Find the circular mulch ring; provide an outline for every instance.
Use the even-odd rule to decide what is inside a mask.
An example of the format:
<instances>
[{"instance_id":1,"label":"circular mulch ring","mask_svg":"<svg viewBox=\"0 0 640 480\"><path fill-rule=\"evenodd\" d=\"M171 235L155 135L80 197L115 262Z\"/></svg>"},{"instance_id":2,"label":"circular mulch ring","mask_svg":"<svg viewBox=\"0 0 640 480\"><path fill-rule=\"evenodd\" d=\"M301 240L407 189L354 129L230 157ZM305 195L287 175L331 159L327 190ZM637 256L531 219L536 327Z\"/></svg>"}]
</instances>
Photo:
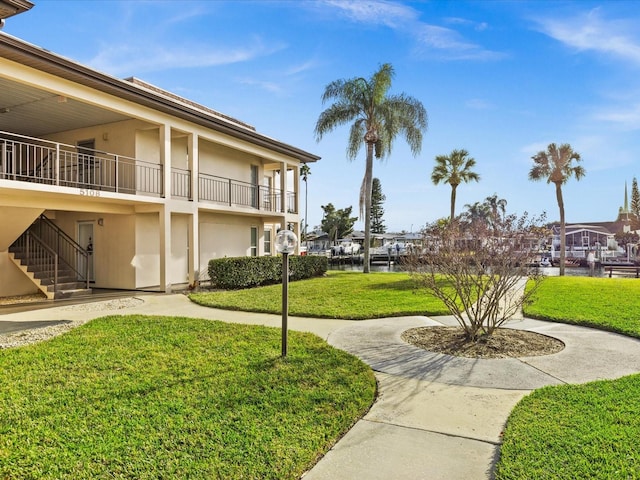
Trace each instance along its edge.
<instances>
[{"instance_id":1,"label":"circular mulch ring","mask_svg":"<svg viewBox=\"0 0 640 480\"><path fill-rule=\"evenodd\" d=\"M475 343L467 340L461 327L436 326L412 328L403 332L401 337L405 342L432 352L468 358L513 358L548 355L557 353L564 349L564 343L558 339L530 331L505 328L498 328L490 335L481 336Z\"/></svg>"}]
</instances>

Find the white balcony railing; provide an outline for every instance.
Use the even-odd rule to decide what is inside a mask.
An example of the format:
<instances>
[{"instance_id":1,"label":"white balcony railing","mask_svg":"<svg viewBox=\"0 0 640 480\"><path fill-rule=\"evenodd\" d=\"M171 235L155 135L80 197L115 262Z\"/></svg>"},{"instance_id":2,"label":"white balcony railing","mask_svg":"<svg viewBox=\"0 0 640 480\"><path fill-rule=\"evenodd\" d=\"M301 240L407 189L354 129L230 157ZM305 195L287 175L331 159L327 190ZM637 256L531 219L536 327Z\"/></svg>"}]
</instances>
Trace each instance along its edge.
<instances>
[{"instance_id":1,"label":"white balcony railing","mask_svg":"<svg viewBox=\"0 0 640 480\"><path fill-rule=\"evenodd\" d=\"M45 184L100 190L121 193L159 196L163 196L163 166L132 158L24 136L0 132L0 179L5 179Z\"/></svg>"},{"instance_id":2,"label":"white balcony railing","mask_svg":"<svg viewBox=\"0 0 640 480\"><path fill-rule=\"evenodd\" d=\"M270 188L269 187L207 174L199 174L199 200L231 206L247 207L263 211L283 213L282 200L282 190ZM289 206L296 203L289 201L291 197L295 198L295 193L288 192L287 201L287 211L294 214L297 210Z\"/></svg>"},{"instance_id":3,"label":"white balcony railing","mask_svg":"<svg viewBox=\"0 0 640 480\"><path fill-rule=\"evenodd\" d=\"M163 165L124 156L0 131L0 179L114 192L119 193L163 197L164 177ZM282 200L282 190L208 174L200 174L198 180L198 200L236 207L243 207L278 213L298 213L298 201L296 193L287 191L284 206ZM171 197L193 200L190 170L171 168Z\"/></svg>"}]
</instances>

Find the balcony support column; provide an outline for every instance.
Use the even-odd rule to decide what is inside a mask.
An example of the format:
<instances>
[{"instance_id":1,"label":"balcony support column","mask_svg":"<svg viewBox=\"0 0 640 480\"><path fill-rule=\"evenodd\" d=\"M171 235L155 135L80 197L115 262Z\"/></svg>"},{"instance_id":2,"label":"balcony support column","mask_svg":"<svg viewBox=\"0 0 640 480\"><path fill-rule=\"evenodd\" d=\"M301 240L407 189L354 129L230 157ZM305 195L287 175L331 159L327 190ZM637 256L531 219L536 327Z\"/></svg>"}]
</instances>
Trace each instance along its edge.
<instances>
[{"instance_id":1,"label":"balcony support column","mask_svg":"<svg viewBox=\"0 0 640 480\"><path fill-rule=\"evenodd\" d=\"M189 215L189 235L188 244L189 252L188 256L189 268L188 280L191 287L197 287L200 277L201 279L200 268L200 258L199 251L200 253L199 238L199 225L197 212Z\"/></svg>"},{"instance_id":2,"label":"balcony support column","mask_svg":"<svg viewBox=\"0 0 640 480\"><path fill-rule=\"evenodd\" d=\"M171 264L171 214L167 205L163 205L159 213L159 223L160 245L159 257L160 275L160 286L161 290L167 293L172 293L172 286L170 279L169 269Z\"/></svg>"},{"instance_id":3,"label":"balcony support column","mask_svg":"<svg viewBox=\"0 0 640 480\"><path fill-rule=\"evenodd\" d=\"M189 200L197 200L200 198L199 193L199 140L197 135L191 134L188 137L188 167L191 173L191 180Z\"/></svg>"},{"instance_id":4,"label":"balcony support column","mask_svg":"<svg viewBox=\"0 0 640 480\"><path fill-rule=\"evenodd\" d=\"M60 165L60 144L56 143L55 161L54 164L55 172L54 170L55 180L55 184L59 186L60 182L60 176L61 172Z\"/></svg>"},{"instance_id":5,"label":"balcony support column","mask_svg":"<svg viewBox=\"0 0 640 480\"><path fill-rule=\"evenodd\" d=\"M280 193L281 191L280 200L280 211L285 214L287 213L287 198L288 176L288 172L287 170L288 166L286 162L280 162ZM285 224L282 228L286 228Z\"/></svg>"},{"instance_id":6,"label":"balcony support column","mask_svg":"<svg viewBox=\"0 0 640 480\"><path fill-rule=\"evenodd\" d=\"M165 124L159 126L160 160L163 167L163 189L162 196L165 198L170 198L172 190L171 185L171 181L172 177L171 172L171 129L169 125Z\"/></svg>"}]
</instances>

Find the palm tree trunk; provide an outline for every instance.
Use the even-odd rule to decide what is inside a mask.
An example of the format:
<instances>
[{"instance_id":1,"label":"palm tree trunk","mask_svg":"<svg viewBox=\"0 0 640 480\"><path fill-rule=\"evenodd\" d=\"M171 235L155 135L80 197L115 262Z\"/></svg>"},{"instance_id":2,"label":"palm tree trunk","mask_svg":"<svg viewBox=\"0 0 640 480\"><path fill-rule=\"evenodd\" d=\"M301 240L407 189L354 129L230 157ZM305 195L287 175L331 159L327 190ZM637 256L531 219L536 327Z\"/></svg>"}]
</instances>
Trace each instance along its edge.
<instances>
[{"instance_id":1,"label":"palm tree trunk","mask_svg":"<svg viewBox=\"0 0 640 480\"><path fill-rule=\"evenodd\" d=\"M365 192L364 198L365 204L365 220L364 245L364 258L363 273L370 273L370 247L371 213L372 178L373 162L373 156L374 142L367 142L367 151L365 172L365 176L363 180Z\"/></svg>"},{"instance_id":2,"label":"palm tree trunk","mask_svg":"<svg viewBox=\"0 0 640 480\"><path fill-rule=\"evenodd\" d=\"M565 273L565 258L566 236L565 217L565 213L562 192L561 187L561 183L555 183L556 189L557 202L559 207L560 217L560 268L559 275L564 277Z\"/></svg>"},{"instance_id":3,"label":"palm tree trunk","mask_svg":"<svg viewBox=\"0 0 640 480\"><path fill-rule=\"evenodd\" d=\"M451 201L450 210L451 208L450 215L450 222L453 223L455 216L456 191L457 185L451 185L452 190L451 193Z\"/></svg>"}]
</instances>

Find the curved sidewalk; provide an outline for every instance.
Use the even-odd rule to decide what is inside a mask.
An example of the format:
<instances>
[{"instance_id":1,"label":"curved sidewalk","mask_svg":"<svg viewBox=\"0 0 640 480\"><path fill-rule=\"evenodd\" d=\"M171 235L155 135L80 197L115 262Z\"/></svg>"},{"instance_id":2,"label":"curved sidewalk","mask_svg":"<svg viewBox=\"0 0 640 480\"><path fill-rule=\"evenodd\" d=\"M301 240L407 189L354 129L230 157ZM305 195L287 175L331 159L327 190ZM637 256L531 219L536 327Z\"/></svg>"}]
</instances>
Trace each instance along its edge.
<instances>
[{"instance_id":1,"label":"curved sidewalk","mask_svg":"<svg viewBox=\"0 0 640 480\"><path fill-rule=\"evenodd\" d=\"M316 333L333 345L359 357L374 369L379 385L378 397L370 411L304 476L305 480L411 479L464 480L490 479L501 439L501 433L510 411L521 398L532 390L545 385L586 382L591 380L615 378L640 371L640 341L616 334L575 326L525 319L511 321L508 327L526 329L558 338L566 344L564 350L553 355L515 359L468 359L432 353L405 343L399 336L404 330L418 326L456 324L451 317L430 318L415 316L363 321L330 320L289 317L289 329ZM193 304L183 295L144 295L139 305L119 310L89 309L81 305L49 308L27 312L0 315L0 321L20 322L73 320L83 320L111 314L150 314L195 317L280 327L281 316L210 309Z\"/></svg>"}]
</instances>

